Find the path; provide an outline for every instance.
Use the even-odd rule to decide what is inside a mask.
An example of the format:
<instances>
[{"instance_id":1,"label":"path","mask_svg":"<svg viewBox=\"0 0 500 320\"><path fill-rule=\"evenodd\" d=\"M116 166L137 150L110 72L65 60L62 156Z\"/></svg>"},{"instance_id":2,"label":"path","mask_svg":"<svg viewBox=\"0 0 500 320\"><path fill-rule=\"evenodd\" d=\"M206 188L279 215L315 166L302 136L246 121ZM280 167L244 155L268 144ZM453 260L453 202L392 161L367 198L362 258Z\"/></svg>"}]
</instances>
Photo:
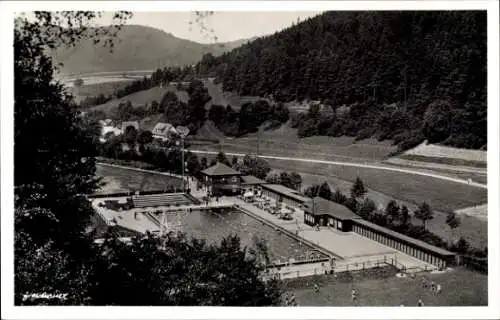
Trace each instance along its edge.
<instances>
[{"instance_id":1,"label":"path","mask_svg":"<svg viewBox=\"0 0 500 320\"><path fill-rule=\"evenodd\" d=\"M407 169L376 165L357 163L338 161L332 161L313 159L287 157L264 155L259 155L260 158L269 159L279 160L296 161L302 162L335 165L351 167L355 167L391 171L417 175L424 176L472 186L480 188L487 189L487 185L466 180L462 179L454 178L437 174ZM193 153L204 154L211 154L215 155L219 153L214 151L194 150L188 150ZM231 156L244 157L246 154L236 153L231 153L229 152L225 154Z\"/></svg>"}]
</instances>

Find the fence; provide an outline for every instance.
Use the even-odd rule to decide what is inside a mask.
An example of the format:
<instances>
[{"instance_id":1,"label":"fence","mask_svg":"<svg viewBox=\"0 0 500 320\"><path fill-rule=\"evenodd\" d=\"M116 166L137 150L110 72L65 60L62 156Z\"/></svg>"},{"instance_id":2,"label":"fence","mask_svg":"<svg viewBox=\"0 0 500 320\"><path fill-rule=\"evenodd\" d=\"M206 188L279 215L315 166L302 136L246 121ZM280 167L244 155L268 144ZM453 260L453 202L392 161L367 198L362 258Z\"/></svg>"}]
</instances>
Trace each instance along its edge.
<instances>
[{"instance_id":1,"label":"fence","mask_svg":"<svg viewBox=\"0 0 500 320\"><path fill-rule=\"evenodd\" d=\"M359 261L355 262L343 261L334 261L332 265L325 263L319 266L317 265L308 268L307 265L290 264L284 267L272 268L267 269L263 279L290 279L310 276L330 274L347 272L360 271L388 266L392 266L401 270L401 267L405 269L403 265L398 262L396 256L384 256L383 258Z\"/></svg>"}]
</instances>

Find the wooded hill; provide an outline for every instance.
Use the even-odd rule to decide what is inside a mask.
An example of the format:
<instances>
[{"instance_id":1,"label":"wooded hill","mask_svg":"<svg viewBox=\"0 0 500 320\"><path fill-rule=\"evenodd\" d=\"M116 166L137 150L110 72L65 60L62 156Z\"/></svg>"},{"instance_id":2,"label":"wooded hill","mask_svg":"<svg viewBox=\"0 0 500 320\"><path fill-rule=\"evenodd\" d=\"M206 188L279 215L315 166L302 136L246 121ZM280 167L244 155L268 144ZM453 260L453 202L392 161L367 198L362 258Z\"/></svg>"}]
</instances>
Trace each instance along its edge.
<instances>
[{"instance_id":1,"label":"wooded hill","mask_svg":"<svg viewBox=\"0 0 500 320\"><path fill-rule=\"evenodd\" d=\"M486 73L486 11L479 11L373 12L327 12L267 37L260 38L219 57L206 54L197 66L197 71L206 74L216 75L226 91L236 92L241 95L256 95L284 102L310 100L320 100L327 107L300 115L293 121L301 136L320 135L348 135L360 138L376 136L380 139L392 139L404 149L411 147L426 139L430 142L466 148L485 148L487 140Z\"/></svg>"},{"instance_id":2,"label":"wooded hill","mask_svg":"<svg viewBox=\"0 0 500 320\"><path fill-rule=\"evenodd\" d=\"M90 36L84 36L74 47L68 48L62 45L50 53L57 63L64 63L60 70L62 74L73 73L85 73L138 70L148 70L166 66L181 66L194 64L200 60L203 54L210 53L216 56L233 49L247 42L249 40L240 40L224 43L203 44L176 37L169 33L150 27L135 25L125 25L117 33L112 53L107 46L96 45Z\"/></svg>"}]
</instances>

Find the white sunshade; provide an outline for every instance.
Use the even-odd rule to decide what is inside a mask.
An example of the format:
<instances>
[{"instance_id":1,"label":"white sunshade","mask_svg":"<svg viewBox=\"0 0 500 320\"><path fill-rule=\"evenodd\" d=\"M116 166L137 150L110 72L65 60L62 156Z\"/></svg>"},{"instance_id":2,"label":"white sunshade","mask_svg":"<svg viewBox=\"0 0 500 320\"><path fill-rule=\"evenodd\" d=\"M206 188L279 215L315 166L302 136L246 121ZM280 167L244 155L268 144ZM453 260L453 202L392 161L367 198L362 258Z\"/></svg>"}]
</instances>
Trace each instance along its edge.
<instances>
[{"instance_id":1,"label":"white sunshade","mask_svg":"<svg viewBox=\"0 0 500 320\"><path fill-rule=\"evenodd\" d=\"M286 208L282 208L280 212L283 214L288 214L292 212L290 210Z\"/></svg>"}]
</instances>

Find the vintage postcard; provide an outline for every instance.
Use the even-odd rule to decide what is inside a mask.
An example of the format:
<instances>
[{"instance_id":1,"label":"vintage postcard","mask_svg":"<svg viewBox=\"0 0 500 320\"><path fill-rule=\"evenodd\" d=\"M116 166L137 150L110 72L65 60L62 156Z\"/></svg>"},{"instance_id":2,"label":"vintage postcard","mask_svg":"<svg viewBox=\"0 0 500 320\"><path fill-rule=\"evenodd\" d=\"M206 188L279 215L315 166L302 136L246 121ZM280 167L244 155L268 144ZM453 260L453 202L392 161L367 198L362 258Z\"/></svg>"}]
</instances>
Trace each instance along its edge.
<instances>
[{"instance_id":1,"label":"vintage postcard","mask_svg":"<svg viewBox=\"0 0 500 320\"><path fill-rule=\"evenodd\" d=\"M287 318L498 318L498 127L498 4L493 1L453 2L209 2L2 2L2 214L2 319L39 318Z\"/></svg>"}]
</instances>

